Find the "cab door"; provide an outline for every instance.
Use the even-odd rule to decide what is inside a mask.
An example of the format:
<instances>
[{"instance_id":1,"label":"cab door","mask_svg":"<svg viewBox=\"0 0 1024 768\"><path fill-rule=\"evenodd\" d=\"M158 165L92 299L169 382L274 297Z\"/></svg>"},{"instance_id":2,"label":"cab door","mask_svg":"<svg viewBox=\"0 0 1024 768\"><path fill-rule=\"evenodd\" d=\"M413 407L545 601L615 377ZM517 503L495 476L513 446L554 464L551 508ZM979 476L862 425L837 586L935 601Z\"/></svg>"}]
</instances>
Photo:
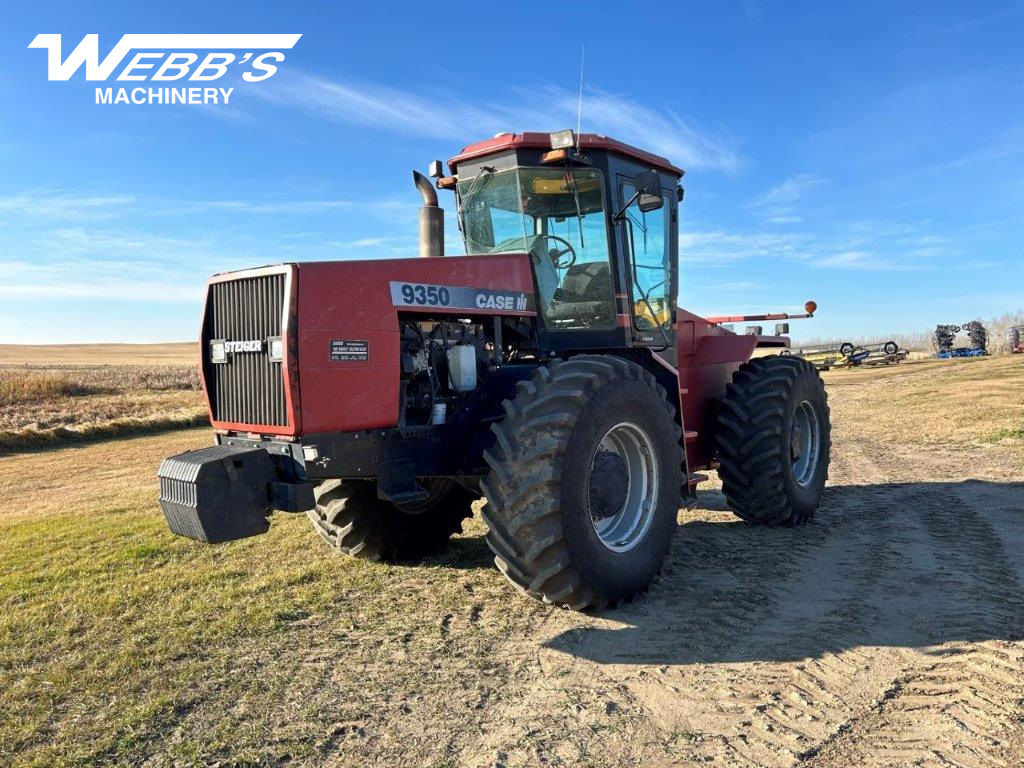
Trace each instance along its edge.
<instances>
[{"instance_id":1,"label":"cab door","mask_svg":"<svg viewBox=\"0 0 1024 768\"><path fill-rule=\"evenodd\" d=\"M633 345L650 347L674 366L676 362L675 330L674 325L677 287L676 283L675 254L677 250L676 197L673 186L663 190L664 203L661 208L644 213L640 210L637 201L626 208L619 224L622 251L625 255L627 300L630 306L631 332ZM619 206L623 205L634 196L635 189L632 178L619 176Z\"/></svg>"}]
</instances>

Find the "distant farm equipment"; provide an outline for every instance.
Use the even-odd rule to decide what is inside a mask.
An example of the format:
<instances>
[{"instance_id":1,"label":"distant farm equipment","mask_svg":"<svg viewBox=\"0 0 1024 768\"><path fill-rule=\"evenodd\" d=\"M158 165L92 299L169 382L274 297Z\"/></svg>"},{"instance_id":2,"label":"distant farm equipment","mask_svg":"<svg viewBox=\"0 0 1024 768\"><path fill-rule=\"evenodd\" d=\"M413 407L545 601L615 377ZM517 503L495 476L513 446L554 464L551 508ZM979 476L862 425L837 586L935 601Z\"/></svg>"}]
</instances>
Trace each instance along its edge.
<instances>
[{"instance_id":1,"label":"distant farm equipment","mask_svg":"<svg viewBox=\"0 0 1024 768\"><path fill-rule=\"evenodd\" d=\"M957 325L937 325L935 335L936 357L942 359L985 356L989 354L987 349L988 343L988 332L979 321L971 321L961 326ZM954 346L956 335L961 332L967 333L970 346Z\"/></svg>"},{"instance_id":2,"label":"distant farm equipment","mask_svg":"<svg viewBox=\"0 0 1024 768\"><path fill-rule=\"evenodd\" d=\"M1007 338L1009 351L1013 354L1024 354L1024 325L1012 326L1007 332Z\"/></svg>"},{"instance_id":3,"label":"distant farm equipment","mask_svg":"<svg viewBox=\"0 0 1024 768\"><path fill-rule=\"evenodd\" d=\"M790 350L788 354L803 358L819 370L860 366L891 365L896 364L908 357L909 351L891 340L886 342L860 345L848 342L838 344L824 345Z\"/></svg>"}]
</instances>

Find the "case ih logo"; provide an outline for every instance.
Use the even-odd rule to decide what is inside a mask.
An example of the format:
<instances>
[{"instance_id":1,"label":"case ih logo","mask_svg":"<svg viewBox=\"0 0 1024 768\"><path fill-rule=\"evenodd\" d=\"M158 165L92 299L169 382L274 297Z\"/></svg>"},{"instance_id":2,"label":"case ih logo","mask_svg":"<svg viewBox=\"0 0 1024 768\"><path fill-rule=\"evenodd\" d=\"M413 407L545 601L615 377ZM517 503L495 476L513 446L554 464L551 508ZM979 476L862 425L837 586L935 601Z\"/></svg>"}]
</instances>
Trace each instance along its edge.
<instances>
[{"instance_id":1,"label":"case ih logo","mask_svg":"<svg viewBox=\"0 0 1024 768\"><path fill-rule=\"evenodd\" d=\"M234 88L197 87L190 85L218 80L232 67L243 68L242 79L251 83L268 79L276 73L278 63L286 59L283 50L291 49L302 35L296 34L125 34L107 56L100 62L98 35L90 34L62 61L61 35L40 33L27 47L47 49L48 79L67 81L85 63L85 80L106 81L119 68L131 50L139 50L115 77L119 81L173 82L188 79L189 87L143 87L95 88L96 104L228 104ZM194 51L211 51L202 57Z\"/></svg>"}]
</instances>

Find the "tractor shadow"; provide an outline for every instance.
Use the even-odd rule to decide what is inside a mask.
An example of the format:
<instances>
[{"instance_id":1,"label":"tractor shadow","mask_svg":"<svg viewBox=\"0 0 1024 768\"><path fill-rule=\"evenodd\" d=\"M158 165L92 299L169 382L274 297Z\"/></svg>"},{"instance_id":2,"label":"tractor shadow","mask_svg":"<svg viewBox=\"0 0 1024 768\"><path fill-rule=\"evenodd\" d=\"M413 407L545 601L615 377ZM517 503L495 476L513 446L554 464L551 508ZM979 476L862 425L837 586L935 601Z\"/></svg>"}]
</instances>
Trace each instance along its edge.
<instances>
[{"instance_id":1,"label":"tractor shadow","mask_svg":"<svg viewBox=\"0 0 1024 768\"><path fill-rule=\"evenodd\" d=\"M424 560L410 561L408 565L417 566L421 565L450 568L462 570L473 570L494 568L494 554L486 543L485 536L476 536L458 537L451 540L445 550Z\"/></svg>"},{"instance_id":2,"label":"tractor shadow","mask_svg":"<svg viewBox=\"0 0 1024 768\"><path fill-rule=\"evenodd\" d=\"M772 529L744 524L731 516L720 491L700 492L696 511L682 513L671 553L656 584L629 604L591 616L585 625L563 632L544 644L551 649L603 664L686 664L761 661L793 661L861 646L926 647L941 643L1024 639L1024 483L956 482L831 486L814 520L798 529ZM709 521L707 512L724 514Z\"/></svg>"}]
</instances>

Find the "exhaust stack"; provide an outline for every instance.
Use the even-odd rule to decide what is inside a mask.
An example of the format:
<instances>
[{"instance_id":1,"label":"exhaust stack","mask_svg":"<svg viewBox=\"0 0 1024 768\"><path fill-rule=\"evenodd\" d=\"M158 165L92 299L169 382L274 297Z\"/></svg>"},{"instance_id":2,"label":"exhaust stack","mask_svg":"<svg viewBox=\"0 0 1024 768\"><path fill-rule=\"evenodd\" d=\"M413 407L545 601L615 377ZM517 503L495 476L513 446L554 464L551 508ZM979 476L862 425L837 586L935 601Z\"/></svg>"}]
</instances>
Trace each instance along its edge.
<instances>
[{"instance_id":1,"label":"exhaust stack","mask_svg":"<svg viewBox=\"0 0 1024 768\"><path fill-rule=\"evenodd\" d=\"M414 182L423 198L423 205L419 213L419 257L444 257L444 210L439 207L437 194L430 180L425 176L417 171L413 171Z\"/></svg>"}]
</instances>

